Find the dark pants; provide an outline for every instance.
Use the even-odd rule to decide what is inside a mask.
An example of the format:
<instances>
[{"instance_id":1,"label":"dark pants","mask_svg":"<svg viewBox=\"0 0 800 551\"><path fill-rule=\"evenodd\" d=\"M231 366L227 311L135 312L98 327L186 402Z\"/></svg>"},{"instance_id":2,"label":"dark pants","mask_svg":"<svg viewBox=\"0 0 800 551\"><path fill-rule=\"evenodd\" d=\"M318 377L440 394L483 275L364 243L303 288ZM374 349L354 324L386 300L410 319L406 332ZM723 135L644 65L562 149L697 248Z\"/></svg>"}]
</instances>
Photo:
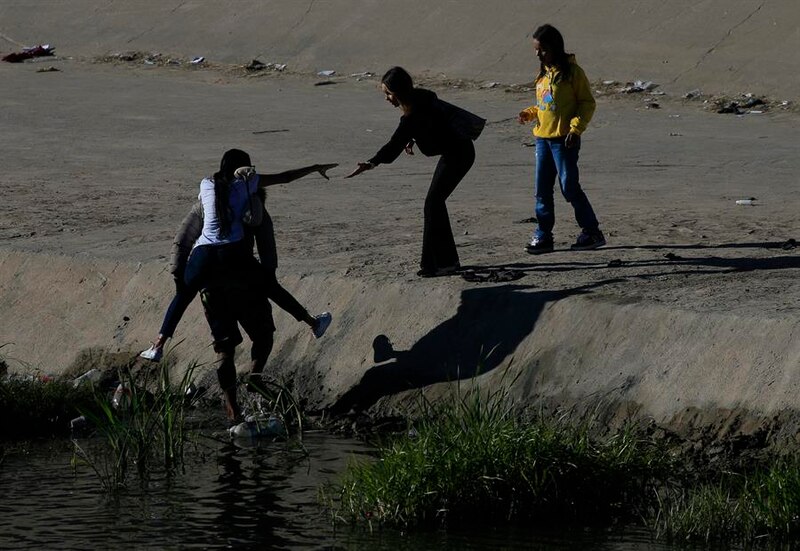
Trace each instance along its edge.
<instances>
[{"instance_id":1,"label":"dark pants","mask_svg":"<svg viewBox=\"0 0 800 551\"><path fill-rule=\"evenodd\" d=\"M273 347L275 329L268 301L265 294L259 290L219 287L202 290L201 297L205 313L214 341L214 350L218 353L220 362L217 368L218 379L223 390L229 389L235 386L236 378L236 370L234 360L235 349L243 340L238 324L242 327L252 342L251 349L251 373L260 373L266 364Z\"/></svg>"},{"instance_id":2,"label":"dark pants","mask_svg":"<svg viewBox=\"0 0 800 551\"><path fill-rule=\"evenodd\" d=\"M167 310L159 334L165 337L171 338L186 309L198 293L201 287L227 280L233 280L241 286L247 286L256 278L260 268L257 262L252 256L252 244L245 241L229 244L212 246L208 245L196 247L192 252L182 277L176 283L176 293Z\"/></svg>"},{"instance_id":3,"label":"dark pants","mask_svg":"<svg viewBox=\"0 0 800 551\"><path fill-rule=\"evenodd\" d=\"M425 270L433 270L459 265L459 259L445 202L470 169L475 159L474 147L471 141L460 141L457 146L442 155L437 165L425 200L424 211L424 223L421 268Z\"/></svg>"}]
</instances>

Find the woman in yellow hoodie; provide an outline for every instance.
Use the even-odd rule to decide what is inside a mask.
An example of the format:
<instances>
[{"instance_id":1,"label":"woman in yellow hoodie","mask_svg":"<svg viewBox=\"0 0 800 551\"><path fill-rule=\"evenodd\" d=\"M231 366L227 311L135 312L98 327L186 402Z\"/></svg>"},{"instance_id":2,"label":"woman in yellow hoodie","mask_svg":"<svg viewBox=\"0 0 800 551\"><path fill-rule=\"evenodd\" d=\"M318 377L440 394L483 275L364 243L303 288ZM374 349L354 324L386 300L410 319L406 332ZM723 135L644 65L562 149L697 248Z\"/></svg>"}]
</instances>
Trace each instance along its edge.
<instances>
[{"instance_id":1,"label":"woman in yellow hoodie","mask_svg":"<svg viewBox=\"0 0 800 551\"><path fill-rule=\"evenodd\" d=\"M582 231L571 248L575 250L597 249L606 243L593 209L579 183L578 159L582 134L590 121L596 106L587 77L575 61L574 55L566 53L562 34L554 27L547 24L538 28L532 35L534 49L540 62L540 70L536 80L536 104L521 111L518 117L519 124L533 122L536 147L535 195L538 226L525 250L532 254L553 252L554 200L555 177L559 178L562 195L573 207L576 220Z\"/></svg>"}]
</instances>

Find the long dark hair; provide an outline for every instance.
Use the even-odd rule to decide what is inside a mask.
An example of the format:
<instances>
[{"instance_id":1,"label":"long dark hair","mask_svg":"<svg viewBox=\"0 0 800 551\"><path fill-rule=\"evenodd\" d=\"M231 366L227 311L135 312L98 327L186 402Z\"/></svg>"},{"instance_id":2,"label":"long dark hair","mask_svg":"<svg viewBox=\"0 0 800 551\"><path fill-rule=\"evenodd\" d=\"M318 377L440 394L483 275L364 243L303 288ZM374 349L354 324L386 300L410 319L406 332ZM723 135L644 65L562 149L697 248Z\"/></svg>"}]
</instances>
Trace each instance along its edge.
<instances>
[{"instance_id":1,"label":"long dark hair","mask_svg":"<svg viewBox=\"0 0 800 551\"><path fill-rule=\"evenodd\" d=\"M537 40L550 52L553 57L553 63L557 68L559 74L555 80L570 80L571 74L571 66L570 59L573 54L566 53L563 36L555 27L549 24L544 24L536 29L532 34L532 38ZM537 81L543 77L546 73L546 68L543 60L540 63L540 71L536 79Z\"/></svg>"},{"instance_id":2,"label":"long dark hair","mask_svg":"<svg viewBox=\"0 0 800 551\"><path fill-rule=\"evenodd\" d=\"M387 87L401 103L408 104L411 102L414 90L413 81L409 73L401 67L395 66L388 70L381 79L381 83Z\"/></svg>"},{"instance_id":3,"label":"long dark hair","mask_svg":"<svg viewBox=\"0 0 800 551\"><path fill-rule=\"evenodd\" d=\"M224 153L220 163L220 170L213 175L215 190L215 205L216 215L219 222L220 232L220 236L224 238L229 234L231 227L230 196L230 189L234 179L234 171L240 167L252 165L250 157L246 152L238 149L230 149Z\"/></svg>"}]
</instances>

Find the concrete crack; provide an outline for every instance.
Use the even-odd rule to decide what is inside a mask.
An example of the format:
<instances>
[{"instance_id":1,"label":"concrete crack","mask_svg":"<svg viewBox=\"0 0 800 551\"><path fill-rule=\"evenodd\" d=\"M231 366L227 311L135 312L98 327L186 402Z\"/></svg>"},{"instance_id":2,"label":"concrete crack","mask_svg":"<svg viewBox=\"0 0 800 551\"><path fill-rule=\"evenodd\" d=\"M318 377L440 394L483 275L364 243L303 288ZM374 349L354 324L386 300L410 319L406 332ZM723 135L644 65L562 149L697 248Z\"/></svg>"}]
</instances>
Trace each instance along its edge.
<instances>
[{"instance_id":1,"label":"concrete crack","mask_svg":"<svg viewBox=\"0 0 800 551\"><path fill-rule=\"evenodd\" d=\"M722 37L705 52L700 57L696 63L690 68L680 73L671 80L671 83L675 83L679 79L687 73L697 69L716 49L732 35L735 30L743 25L747 22L757 13L762 9L767 2L767 0L762 0L762 2L745 17L741 21L729 28L723 37Z\"/></svg>"},{"instance_id":2,"label":"concrete crack","mask_svg":"<svg viewBox=\"0 0 800 551\"><path fill-rule=\"evenodd\" d=\"M308 7L306 11L295 24L291 27L290 32L294 30L302 24L310 13L315 3L315 0L310 0Z\"/></svg>"}]
</instances>

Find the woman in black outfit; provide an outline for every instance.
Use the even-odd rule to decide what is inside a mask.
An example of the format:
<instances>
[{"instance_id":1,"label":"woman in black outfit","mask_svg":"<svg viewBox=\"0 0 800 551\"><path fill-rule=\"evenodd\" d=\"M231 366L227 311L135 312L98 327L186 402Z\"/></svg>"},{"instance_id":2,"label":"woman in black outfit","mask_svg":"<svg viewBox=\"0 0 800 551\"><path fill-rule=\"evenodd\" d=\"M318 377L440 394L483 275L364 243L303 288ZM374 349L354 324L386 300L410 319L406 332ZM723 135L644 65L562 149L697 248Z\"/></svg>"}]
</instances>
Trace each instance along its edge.
<instances>
[{"instance_id":1,"label":"woman in black outfit","mask_svg":"<svg viewBox=\"0 0 800 551\"><path fill-rule=\"evenodd\" d=\"M401 67L393 67L382 77L382 89L388 102L403 111L399 125L390 140L368 161L359 163L357 168L346 178L355 176L378 165L392 163L404 150L411 155L415 141L421 152L427 156L441 155L425 200L423 243L419 277L430 277L451 275L461 267L452 232L445 202L472 166L475 156L472 140L454 127L451 121L452 106L438 99L434 92L414 87L411 76Z\"/></svg>"}]
</instances>

